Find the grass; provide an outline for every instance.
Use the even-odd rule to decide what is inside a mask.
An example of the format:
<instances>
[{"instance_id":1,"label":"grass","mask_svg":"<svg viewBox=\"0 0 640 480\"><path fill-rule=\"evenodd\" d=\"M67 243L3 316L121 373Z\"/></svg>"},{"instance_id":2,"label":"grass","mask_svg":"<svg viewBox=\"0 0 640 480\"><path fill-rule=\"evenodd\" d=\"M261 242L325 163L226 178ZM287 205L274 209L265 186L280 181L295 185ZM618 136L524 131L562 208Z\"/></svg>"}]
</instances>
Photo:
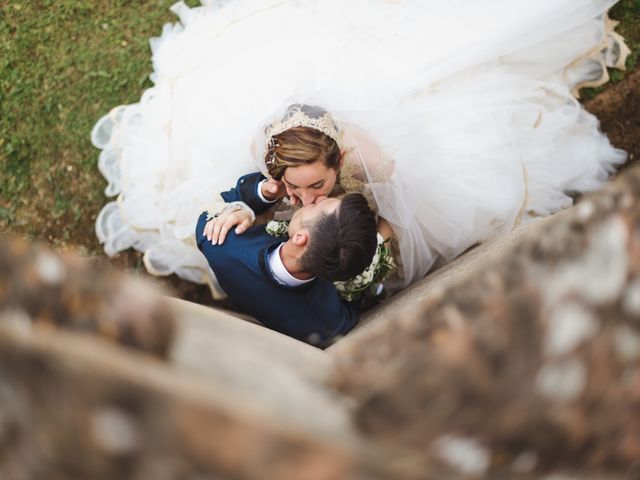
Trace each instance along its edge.
<instances>
[{"instance_id":1,"label":"grass","mask_svg":"<svg viewBox=\"0 0 640 480\"><path fill-rule=\"evenodd\" d=\"M125 0L5 0L0 5L0 172L0 228L28 238L44 240L61 250L73 245L86 255L102 255L94 233L94 223L97 213L107 200L103 193L106 184L96 168L98 152L90 143L89 134L94 123L114 106L137 101L143 90L151 85L147 77L152 70L148 39L160 33L163 23L177 19L167 10L174 0L135 1ZM640 0L623 0L612 10L612 16L622 22L619 31L626 37L633 52L628 67L635 68L640 50ZM622 75L615 72L612 81L619 81ZM586 94L593 97L599 89ZM187 1L192 7L199 2Z\"/></svg>"},{"instance_id":2,"label":"grass","mask_svg":"<svg viewBox=\"0 0 640 480\"><path fill-rule=\"evenodd\" d=\"M26 237L45 240L61 249L72 243L88 255L101 251L93 232L95 217L107 198L102 194L106 184L96 169L97 151L90 143L89 132L97 119L118 104L136 102L145 88L151 86L148 76L152 69L148 39L161 31L162 24L176 19L168 10L173 1L79 0L8 0L0 5L0 172L0 228Z\"/></svg>"},{"instance_id":3,"label":"grass","mask_svg":"<svg viewBox=\"0 0 640 480\"><path fill-rule=\"evenodd\" d=\"M618 83L625 77L628 72L634 71L637 67L640 51L640 0L623 0L614 6L610 12L610 17L619 22L619 26L615 30L624 37L631 52L626 62L626 72L615 69L609 69L610 83L601 87L584 89L580 93L582 101L586 101L592 98L612 84Z\"/></svg>"}]
</instances>

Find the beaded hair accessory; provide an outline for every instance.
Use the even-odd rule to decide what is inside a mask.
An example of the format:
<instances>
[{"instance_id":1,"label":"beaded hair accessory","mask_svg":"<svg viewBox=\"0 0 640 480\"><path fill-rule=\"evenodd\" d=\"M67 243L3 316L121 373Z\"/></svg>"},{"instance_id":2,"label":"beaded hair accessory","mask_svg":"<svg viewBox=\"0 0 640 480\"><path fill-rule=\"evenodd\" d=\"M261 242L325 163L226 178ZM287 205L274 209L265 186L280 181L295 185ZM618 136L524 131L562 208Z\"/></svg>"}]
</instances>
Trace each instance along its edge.
<instances>
[{"instance_id":1,"label":"beaded hair accessory","mask_svg":"<svg viewBox=\"0 0 640 480\"><path fill-rule=\"evenodd\" d=\"M297 127L308 127L319 131L336 141L339 147L341 147L340 133L330 113L321 107L302 104L292 104L287 108L285 113L281 119L268 125L265 129L265 153L278 146L274 137L289 129ZM274 154L265 159L266 166L270 168L275 164L276 160Z\"/></svg>"}]
</instances>

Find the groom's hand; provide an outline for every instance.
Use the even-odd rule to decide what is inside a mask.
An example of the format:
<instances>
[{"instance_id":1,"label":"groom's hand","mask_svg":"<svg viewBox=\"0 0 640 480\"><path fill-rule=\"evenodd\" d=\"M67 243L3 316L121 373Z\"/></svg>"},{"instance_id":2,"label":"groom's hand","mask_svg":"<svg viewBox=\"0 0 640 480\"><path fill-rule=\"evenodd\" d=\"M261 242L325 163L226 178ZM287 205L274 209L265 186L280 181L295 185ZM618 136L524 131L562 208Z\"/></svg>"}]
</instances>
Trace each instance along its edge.
<instances>
[{"instance_id":1,"label":"groom's hand","mask_svg":"<svg viewBox=\"0 0 640 480\"><path fill-rule=\"evenodd\" d=\"M299 207L303 206L303 203L301 199L296 195L292 192L288 192L290 201L292 207Z\"/></svg>"},{"instance_id":2,"label":"groom's hand","mask_svg":"<svg viewBox=\"0 0 640 480\"><path fill-rule=\"evenodd\" d=\"M219 245L223 244L227 234L231 228L235 227L236 234L240 234L247 230L253 223L253 219L249 213L242 209L227 212L223 212L218 216L209 220L205 226L203 235L214 245Z\"/></svg>"},{"instance_id":3,"label":"groom's hand","mask_svg":"<svg viewBox=\"0 0 640 480\"><path fill-rule=\"evenodd\" d=\"M269 178L260 185L262 195L268 200L272 201L281 199L287 194L286 189L283 181L279 181L272 178Z\"/></svg>"},{"instance_id":4,"label":"groom's hand","mask_svg":"<svg viewBox=\"0 0 640 480\"><path fill-rule=\"evenodd\" d=\"M278 200L287 196L289 196L292 207L302 206L302 202L285 184L282 180L279 181L271 178L261 183L261 193L264 198L270 201Z\"/></svg>"}]
</instances>

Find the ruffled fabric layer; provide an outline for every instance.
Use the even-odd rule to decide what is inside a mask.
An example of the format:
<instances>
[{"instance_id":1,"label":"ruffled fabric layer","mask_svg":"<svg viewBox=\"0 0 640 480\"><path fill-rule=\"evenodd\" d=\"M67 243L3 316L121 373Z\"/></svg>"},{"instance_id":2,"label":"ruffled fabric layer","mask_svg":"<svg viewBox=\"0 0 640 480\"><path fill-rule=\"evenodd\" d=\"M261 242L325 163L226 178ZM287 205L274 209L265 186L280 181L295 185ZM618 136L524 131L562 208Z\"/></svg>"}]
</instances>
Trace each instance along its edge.
<instances>
[{"instance_id":1,"label":"ruffled fabric layer","mask_svg":"<svg viewBox=\"0 0 640 480\"><path fill-rule=\"evenodd\" d=\"M439 255L449 260L475 243L509 231L517 223L554 212L572 203L569 193L597 189L626 155L613 147L599 131L597 120L574 99L579 86L607 81L606 66L622 66L628 50L605 15L612 0L442 0L438 1L328 0L319 1L238 0L204 2L201 7L188 9L181 1L172 7L180 22L165 25L160 37L151 40L154 85L137 104L116 107L95 125L91 141L100 149L99 168L109 183L105 193L118 199L106 205L96 220L96 232L108 255L133 247L145 253L145 265L152 275L176 274L192 282L209 282L209 268L192 239L197 216L216 193L230 188L241 174L259 169L249 151L253 137L272 112L293 99L323 106L342 122L364 128L394 162L393 174L383 183L370 171L371 189L381 215L391 222L398 235L405 285L424 275Z\"/></svg>"}]
</instances>

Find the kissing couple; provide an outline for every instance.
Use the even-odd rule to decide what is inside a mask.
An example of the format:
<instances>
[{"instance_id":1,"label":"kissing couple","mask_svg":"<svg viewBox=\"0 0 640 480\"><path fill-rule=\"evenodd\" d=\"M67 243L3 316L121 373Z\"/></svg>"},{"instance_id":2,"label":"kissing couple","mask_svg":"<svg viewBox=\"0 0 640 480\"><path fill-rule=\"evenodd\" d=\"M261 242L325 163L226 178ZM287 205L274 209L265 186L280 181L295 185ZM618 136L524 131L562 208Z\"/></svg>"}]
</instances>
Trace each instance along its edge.
<instances>
[{"instance_id":1,"label":"kissing couple","mask_svg":"<svg viewBox=\"0 0 640 480\"><path fill-rule=\"evenodd\" d=\"M333 282L345 281L354 278L370 265L377 248L377 235L375 215L362 194L351 193L339 198L323 197L295 211L287 225L279 231L271 231L266 224L254 225L257 216L272 204L261 195L261 188L269 183L261 173L253 173L240 178L235 188L221 194L226 204L219 213L211 217L209 212L201 213L196 229L197 246L206 258L219 285L238 307L258 320L264 326L319 347L325 347L357 325L362 297L347 299L341 297Z\"/></svg>"},{"instance_id":2,"label":"kissing couple","mask_svg":"<svg viewBox=\"0 0 640 480\"><path fill-rule=\"evenodd\" d=\"M400 277L392 253L394 235L390 224L374 211L377 205L374 197L365 195L367 182L363 167L355 168L347 152L355 150L344 139L345 128L339 128L331 115L324 108L303 104L292 104L255 138L252 147L254 155L258 145L263 147L258 155L266 171L241 176L234 188L221 193L199 218L196 227L196 243L210 267L212 288L223 290L238 307L267 327L319 347L326 347L338 337L343 336L357 324L362 305L377 301L385 287ZM369 164L382 161L371 140L361 141L358 151L366 151ZM265 224L265 218L288 215L289 221L271 221Z\"/></svg>"}]
</instances>

